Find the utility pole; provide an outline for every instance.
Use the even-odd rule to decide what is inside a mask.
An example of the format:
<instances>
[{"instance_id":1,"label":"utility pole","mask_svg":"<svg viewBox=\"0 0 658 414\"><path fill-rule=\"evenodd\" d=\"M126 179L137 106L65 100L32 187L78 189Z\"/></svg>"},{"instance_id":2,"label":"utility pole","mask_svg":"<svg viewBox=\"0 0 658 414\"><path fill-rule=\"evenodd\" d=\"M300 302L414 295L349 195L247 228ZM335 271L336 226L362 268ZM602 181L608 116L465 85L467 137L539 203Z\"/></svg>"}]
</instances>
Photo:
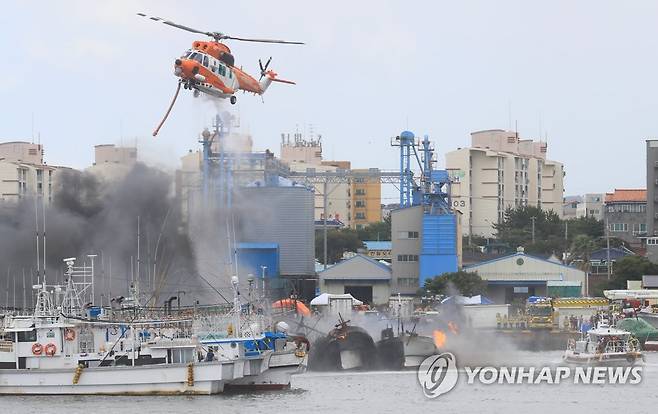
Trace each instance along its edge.
<instances>
[{"instance_id":1,"label":"utility pole","mask_svg":"<svg viewBox=\"0 0 658 414\"><path fill-rule=\"evenodd\" d=\"M610 280L611 278L611 269L610 252L610 248L609 227L608 220L606 217L606 248L607 252L606 253L607 275L607 279Z\"/></svg>"},{"instance_id":2,"label":"utility pole","mask_svg":"<svg viewBox=\"0 0 658 414\"><path fill-rule=\"evenodd\" d=\"M532 222L532 244L535 244L535 225L536 217L534 216L530 218Z\"/></svg>"},{"instance_id":3,"label":"utility pole","mask_svg":"<svg viewBox=\"0 0 658 414\"><path fill-rule=\"evenodd\" d=\"M568 220L565 220L565 241L568 241Z\"/></svg>"},{"instance_id":4,"label":"utility pole","mask_svg":"<svg viewBox=\"0 0 658 414\"><path fill-rule=\"evenodd\" d=\"M328 269L327 268L328 253L327 230L328 196L327 187L328 189L327 180L326 178L323 184L323 243L324 261L323 259L324 265L324 270Z\"/></svg>"}]
</instances>

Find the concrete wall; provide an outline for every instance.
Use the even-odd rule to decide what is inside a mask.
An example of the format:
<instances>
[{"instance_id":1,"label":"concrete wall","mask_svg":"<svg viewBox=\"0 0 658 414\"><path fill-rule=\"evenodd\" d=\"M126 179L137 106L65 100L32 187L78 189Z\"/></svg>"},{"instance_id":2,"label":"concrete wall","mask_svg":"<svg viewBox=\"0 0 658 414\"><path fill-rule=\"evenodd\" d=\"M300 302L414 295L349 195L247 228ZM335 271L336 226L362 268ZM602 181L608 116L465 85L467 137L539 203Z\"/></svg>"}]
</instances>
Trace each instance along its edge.
<instances>
[{"instance_id":1,"label":"concrete wall","mask_svg":"<svg viewBox=\"0 0 658 414\"><path fill-rule=\"evenodd\" d=\"M392 271L391 290L392 294L415 294L419 287L418 283L419 273L419 261L403 261L399 260L400 256L407 255L420 255L422 232L422 219L423 211L421 206L414 207L406 208L395 210L391 213L392 219ZM408 232L418 232L418 238L408 239Z\"/></svg>"}]
</instances>

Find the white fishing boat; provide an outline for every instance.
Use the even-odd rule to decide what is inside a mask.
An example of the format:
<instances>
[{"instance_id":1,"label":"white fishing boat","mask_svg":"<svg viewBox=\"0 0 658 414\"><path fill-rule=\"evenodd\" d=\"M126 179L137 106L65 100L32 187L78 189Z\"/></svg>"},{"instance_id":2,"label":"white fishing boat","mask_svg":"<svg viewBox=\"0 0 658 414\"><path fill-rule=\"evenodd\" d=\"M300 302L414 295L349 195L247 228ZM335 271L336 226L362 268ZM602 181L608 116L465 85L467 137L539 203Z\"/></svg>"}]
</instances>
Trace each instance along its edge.
<instances>
[{"instance_id":1,"label":"white fishing boat","mask_svg":"<svg viewBox=\"0 0 658 414\"><path fill-rule=\"evenodd\" d=\"M585 365L631 365L642 361L643 357L638 340L632 336L630 332L609 326L607 322L604 321L599 323L597 327L590 330L578 340L570 340L563 357L566 362Z\"/></svg>"},{"instance_id":2,"label":"white fishing boat","mask_svg":"<svg viewBox=\"0 0 658 414\"><path fill-rule=\"evenodd\" d=\"M193 333L193 318L162 317L149 320L135 308L124 314L113 315L104 309L82 306L92 285L84 270L74 268L74 259L68 259L67 285L63 286L38 285L35 310L29 315L4 314L0 331L0 394L119 394L123 395L146 394L213 394L222 392L227 384L247 376L262 375L267 372L271 358L267 353L249 356L239 337L226 338L228 345L212 357L208 358L208 349ZM237 308L229 315L223 315L237 321L240 315L239 302L236 298Z\"/></svg>"}]
</instances>

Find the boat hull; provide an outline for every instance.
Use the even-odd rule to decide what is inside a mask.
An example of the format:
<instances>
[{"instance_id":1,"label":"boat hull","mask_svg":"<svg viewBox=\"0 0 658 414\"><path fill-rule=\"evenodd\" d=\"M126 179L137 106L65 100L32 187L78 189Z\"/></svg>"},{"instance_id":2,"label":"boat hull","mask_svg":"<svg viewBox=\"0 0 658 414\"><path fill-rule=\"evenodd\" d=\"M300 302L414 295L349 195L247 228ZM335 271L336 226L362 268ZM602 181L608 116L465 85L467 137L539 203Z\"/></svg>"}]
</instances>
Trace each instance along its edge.
<instances>
[{"instance_id":1,"label":"boat hull","mask_svg":"<svg viewBox=\"0 0 658 414\"><path fill-rule=\"evenodd\" d=\"M22 370L8 369L0 370L0 394L45 395L209 395L223 392L226 383L241 377L243 373L232 363L202 363L193 365L181 364L86 368L82 370L75 385L74 381L76 376L76 369L58 369Z\"/></svg>"},{"instance_id":2,"label":"boat hull","mask_svg":"<svg viewBox=\"0 0 658 414\"><path fill-rule=\"evenodd\" d=\"M577 365L596 366L620 366L633 365L643 361L641 352L612 353L602 353L598 354L586 353L576 353L568 349L563 356L563 360L568 363Z\"/></svg>"},{"instance_id":3,"label":"boat hull","mask_svg":"<svg viewBox=\"0 0 658 414\"><path fill-rule=\"evenodd\" d=\"M301 373L305 371L307 359L306 353L298 354L295 352L288 351L269 354L264 363L267 367L263 372L253 375L248 375L230 382L225 385L225 390L271 390L288 389L291 385L291 376L296 373Z\"/></svg>"}]
</instances>

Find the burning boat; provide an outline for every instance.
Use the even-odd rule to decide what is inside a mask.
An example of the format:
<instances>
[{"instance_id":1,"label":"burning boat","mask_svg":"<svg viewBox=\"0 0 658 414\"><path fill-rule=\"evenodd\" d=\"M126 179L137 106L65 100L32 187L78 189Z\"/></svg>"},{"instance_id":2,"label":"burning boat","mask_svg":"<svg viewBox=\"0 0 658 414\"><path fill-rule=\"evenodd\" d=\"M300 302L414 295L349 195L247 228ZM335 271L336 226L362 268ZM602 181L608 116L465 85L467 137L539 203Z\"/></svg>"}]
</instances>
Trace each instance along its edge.
<instances>
[{"instance_id":1,"label":"burning boat","mask_svg":"<svg viewBox=\"0 0 658 414\"><path fill-rule=\"evenodd\" d=\"M309 356L309 369L320 371L345 370L369 370L376 368L377 356L377 349L373 340L369 334L363 329L359 327L349 325L350 320L344 320L339 314L339 323L331 330L327 336L319 339L313 345L313 349Z\"/></svg>"}]
</instances>

